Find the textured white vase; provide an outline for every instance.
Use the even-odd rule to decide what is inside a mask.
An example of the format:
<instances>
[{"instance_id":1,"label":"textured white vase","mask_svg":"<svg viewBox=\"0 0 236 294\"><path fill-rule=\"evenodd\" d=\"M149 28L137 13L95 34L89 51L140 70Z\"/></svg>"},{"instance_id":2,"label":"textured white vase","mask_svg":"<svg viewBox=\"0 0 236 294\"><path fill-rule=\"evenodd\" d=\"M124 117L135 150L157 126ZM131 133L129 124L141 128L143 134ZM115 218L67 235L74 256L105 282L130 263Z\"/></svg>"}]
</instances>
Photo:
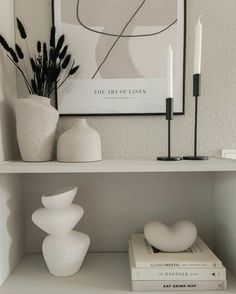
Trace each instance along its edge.
<instances>
[{"instance_id":1,"label":"textured white vase","mask_svg":"<svg viewBox=\"0 0 236 294\"><path fill-rule=\"evenodd\" d=\"M51 106L50 101L48 98L35 95L32 95L27 98L21 98L17 99L15 106L16 121L17 131L17 137L22 160L27 161L48 161L52 160L55 147L56 134L56 130L59 117L59 113L55 108Z\"/></svg>"},{"instance_id":2,"label":"textured white vase","mask_svg":"<svg viewBox=\"0 0 236 294\"><path fill-rule=\"evenodd\" d=\"M43 241L42 249L44 258L50 273L56 276L60 276L64 277L72 275L79 271L90 244L90 239L86 234L72 230L83 216L84 212L83 208L77 205L71 204L77 192L77 187L68 186L48 193L42 196L42 202L45 208L41 208L34 212L32 216L32 221L41 229L49 234Z\"/></svg>"},{"instance_id":3,"label":"textured white vase","mask_svg":"<svg viewBox=\"0 0 236 294\"><path fill-rule=\"evenodd\" d=\"M99 133L90 127L88 125L86 119L79 119L73 127L66 131L59 137L57 147L57 160L63 162L89 162L98 161L102 160L101 139Z\"/></svg>"},{"instance_id":4,"label":"textured white vase","mask_svg":"<svg viewBox=\"0 0 236 294\"><path fill-rule=\"evenodd\" d=\"M192 246L195 241L197 237L197 229L195 225L191 222L187 221L181 221L170 227L160 222L151 222L145 225L144 230L144 234L147 241L154 247L162 251L171 252L181 252L186 250Z\"/></svg>"}]
</instances>

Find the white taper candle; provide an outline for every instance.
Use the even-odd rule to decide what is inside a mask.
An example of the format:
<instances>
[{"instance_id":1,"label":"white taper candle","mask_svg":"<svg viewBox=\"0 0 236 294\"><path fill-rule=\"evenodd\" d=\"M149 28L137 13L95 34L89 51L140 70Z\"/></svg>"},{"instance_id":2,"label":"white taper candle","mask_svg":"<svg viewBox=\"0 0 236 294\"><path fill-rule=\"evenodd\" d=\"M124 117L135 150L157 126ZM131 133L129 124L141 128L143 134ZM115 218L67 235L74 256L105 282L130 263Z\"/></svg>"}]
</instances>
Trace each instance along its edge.
<instances>
[{"instance_id":1,"label":"white taper candle","mask_svg":"<svg viewBox=\"0 0 236 294\"><path fill-rule=\"evenodd\" d=\"M173 50L170 44L168 48L167 66L167 98L173 98Z\"/></svg>"},{"instance_id":2,"label":"white taper candle","mask_svg":"<svg viewBox=\"0 0 236 294\"><path fill-rule=\"evenodd\" d=\"M196 25L195 32L195 48L194 65L194 74L200 74L201 72L201 64L202 46L202 29L201 18L200 16Z\"/></svg>"}]
</instances>

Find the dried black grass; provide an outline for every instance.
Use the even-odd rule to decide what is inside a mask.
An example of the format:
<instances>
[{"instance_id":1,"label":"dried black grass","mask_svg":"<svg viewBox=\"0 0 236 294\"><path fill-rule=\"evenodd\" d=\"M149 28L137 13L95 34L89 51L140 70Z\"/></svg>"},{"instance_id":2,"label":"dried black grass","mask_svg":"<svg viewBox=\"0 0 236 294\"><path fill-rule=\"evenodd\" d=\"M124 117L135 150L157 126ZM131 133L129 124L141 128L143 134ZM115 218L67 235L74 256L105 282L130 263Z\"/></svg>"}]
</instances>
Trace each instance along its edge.
<instances>
[{"instance_id":1,"label":"dried black grass","mask_svg":"<svg viewBox=\"0 0 236 294\"><path fill-rule=\"evenodd\" d=\"M55 47L55 38L56 30L55 26L52 26L51 30L50 39L50 45L51 47Z\"/></svg>"},{"instance_id":2,"label":"dried black grass","mask_svg":"<svg viewBox=\"0 0 236 294\"><path fill-rule=\"evenodd\" d=\"M24 27L21 21L17 18L17 24L20 35L22 39L26 39L27 37L27 35Z\"/></svg>"},{"instance_id":3,"label":"dried black grass","mask_svg":"<svg viewBox=\"0 0 236 294\"><path fill-rule=\"evenodd\" d=\"M11 47L8 44L4 37L0 35L0 43L6 52L9 59L16 67L22 75L26 86L30 94L34 94L50 98L54 91L60 88L67 80L71 76L78 72L79 66L75 66L75 60L70 67L72 55L68 53L68 46L65 42L65 36L61 35L56 41L56 29L53 25L51 29L50 38L49 42L50 46L45 42L39 40L36 45L37 53L30 55L27 40L28 37L24 26L18 18L16 20L19 33L21 37L25 42L28 55L28 59L27 62L30 63L31 69L31 75L28 75L25 64L26 60L23 48L18 44L14 45L15 50ZM21 61L25 67L25 72L22 68Z\"/></svg>"},{"instance_id":4,"label":"dried black grass","mask_svg":"<svg viewBox=\"0 0 236 294\"><path fill-rule=\"evenodd\" d=\"M24 54L20 46L16 43L15 45L15 49L17 54L19 58L20 59L24 59Z\"/></svg>"},{"instance_id":5,"label":"dried black grass","mask_svg":"<svg viewBox=\"0 0 236 294\"><path fill-rule=\"evenodd\" d=\"M67 44L66 47L65 45L63 49L59 55L59 59L62 60L63 60L67 53L68 48Z\"/></svg>"},{"instance_id":6,"label":"dried black grass","mask_svg":"<svg viewBox=\"0 0 236 294\"><path fill-rule=\"evenodd\" d=\"M61 69L66 69L69 64L71 59L71 55L69 53L69 56L68 54L62 63L61 67L63 68Z\"/></svg>"},{"instance_id":7,"label":"dried black grass","mask_svg":"<svg viewBox=\"0 0 236 294\"><path fill-rule=\"evenodd\" d=\"M15 63L18 63L19 61L19 60L14 50L12 49L14 48L9 48L9 52L11 56Z\"/></svg>"},{"instance_id":8,"label":"dried black grass","mask_svg":"<svg viewBox=\"0 0 236 294\"><path fill-rule=\"evenodd\" d=\"M9 52L10 47L9 46L7 42L1 34L0 36L0 43L7 52Z\"/></svg>"},{"instance_id":9,"label":"dried black grass","mask_svg":"<svg viewBox=\"0 0 236 294\"><path fill-rule=\"evenodd\" d=\"M78 70L79 68L79 66L80 65L76 66L70 69L72 70L69 71L69 75L71 76L75 74Z\"/></svg>"},{"instance_id":10,"label":"dried black grass","mask_svg":"<svg viewBox=\"0 0 236 294\"><path fill-rule=\"evenodd\" d=\"M41 53L42 47L41 43L39 40L37 43L37 52L40 53Z\"/></svg>"}]
</instances>

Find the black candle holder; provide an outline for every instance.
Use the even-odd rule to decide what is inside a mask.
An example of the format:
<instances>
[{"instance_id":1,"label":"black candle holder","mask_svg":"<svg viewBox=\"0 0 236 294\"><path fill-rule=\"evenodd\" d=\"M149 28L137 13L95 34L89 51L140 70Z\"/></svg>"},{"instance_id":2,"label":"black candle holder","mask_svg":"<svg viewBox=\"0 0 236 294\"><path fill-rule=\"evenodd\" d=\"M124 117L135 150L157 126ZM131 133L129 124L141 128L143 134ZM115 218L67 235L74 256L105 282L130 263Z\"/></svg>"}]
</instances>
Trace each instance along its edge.
<instances>
[{"instance_id":1,"label":"black candle holder","mask_svg":"<svg viewBox=\"0 0 236 294\"><path fill-rule=\"evenodd\" d=\"M168 156L160 157L157 158L157 160L162 161L181 161L182 159L183 158L178 156L176 157L171 156L171 120L173 120L173 98L167 98L166 101L166 119L168 122Z\"/></svg>"},{"instance_id":2,"label":"black candle holder","mask_svg":"<svg viewBox=\"0 0 236 294\"><path fill-rule=\"evenodd\" d=\"M201 75L199 74L194 74L193 77L193 95L195 98L195 116L194 135L194 155L192 156L184 156L183 159L186 160L208 160L208 156L198 156L197 148L198 146L198 105L198 99L201 94Z\"/></svg>"}]
</instances>

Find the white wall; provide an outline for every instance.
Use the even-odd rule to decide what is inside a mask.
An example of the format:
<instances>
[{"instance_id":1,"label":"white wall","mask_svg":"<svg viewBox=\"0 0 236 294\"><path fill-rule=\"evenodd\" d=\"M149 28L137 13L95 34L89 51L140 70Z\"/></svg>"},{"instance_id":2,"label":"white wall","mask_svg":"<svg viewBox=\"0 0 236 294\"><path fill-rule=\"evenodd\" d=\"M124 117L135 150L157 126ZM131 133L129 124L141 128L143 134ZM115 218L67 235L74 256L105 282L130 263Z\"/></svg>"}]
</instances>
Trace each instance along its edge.
<instances>
[{"instance_id":1,"label":"white wall","mask_svg":"<svg viewBox=\"0 0 236 294\"><path fill-rule=\"evenodd\" d=\"M216 252L220 258L224 260L225 265L229 267L233 274L236 275L236 216L235 210L236 204L236 183L235 179L236 173L217 173L215 176L214 202L214 241Z\"/></svg>"},{"instance_id":2,"label":"white wall","mask_svg":"<svg viewBox=\"0 0 236 294\"><path fill-rule=\"evenodd\" d=\"M236 7L236 0L187 0L187 60L186 93L186 115L182 117L177 117L173 127L173 150L179 154L188 154L192 152L193 113L192 80L194 33L194 27L199 15L203 15L204 32L203 39L203 83L202 96L200 100L199 130L200 140L200 152L205 154L214 155L219 154L221 148L230 149L236 147L236 101L235 97L236 89L235 77L236 73L236 48L235 43L236 21L235 15ZM100 117L89 119L90 123L102 134L104 157L109 158L146 157L154 157L165 152L166 144L166 124L163 117ZM23 21L34 39L48 38L51 19L50 12L50 0L16 0L16 13ZM62 118L60 122L59 133L73 123L73 119ZM19 83L19 97L24 95L23 85Z\"/></svg>"},{"instance_id":3,"label":"white wall","mask_svg":"<svg viewBox=\"0 0 236 294\"><path fill-rule=\"evenodd\" d=\"M24 225L23 220L23 204L21 192L21 177L14 175L0 175L0 285L6 278L22 257L24 249L24 234L23 229ZM15 68L9 62L1 48L0 49L0 162L6 160L13 159L17 154L17 147L15 131L15 124L13 106L14 101L17 97L16 76ZM5 36L8 41L12 44L14 39L14 13L13 0L0 0L0 33Z\"/></svg>"}]
</instances>

